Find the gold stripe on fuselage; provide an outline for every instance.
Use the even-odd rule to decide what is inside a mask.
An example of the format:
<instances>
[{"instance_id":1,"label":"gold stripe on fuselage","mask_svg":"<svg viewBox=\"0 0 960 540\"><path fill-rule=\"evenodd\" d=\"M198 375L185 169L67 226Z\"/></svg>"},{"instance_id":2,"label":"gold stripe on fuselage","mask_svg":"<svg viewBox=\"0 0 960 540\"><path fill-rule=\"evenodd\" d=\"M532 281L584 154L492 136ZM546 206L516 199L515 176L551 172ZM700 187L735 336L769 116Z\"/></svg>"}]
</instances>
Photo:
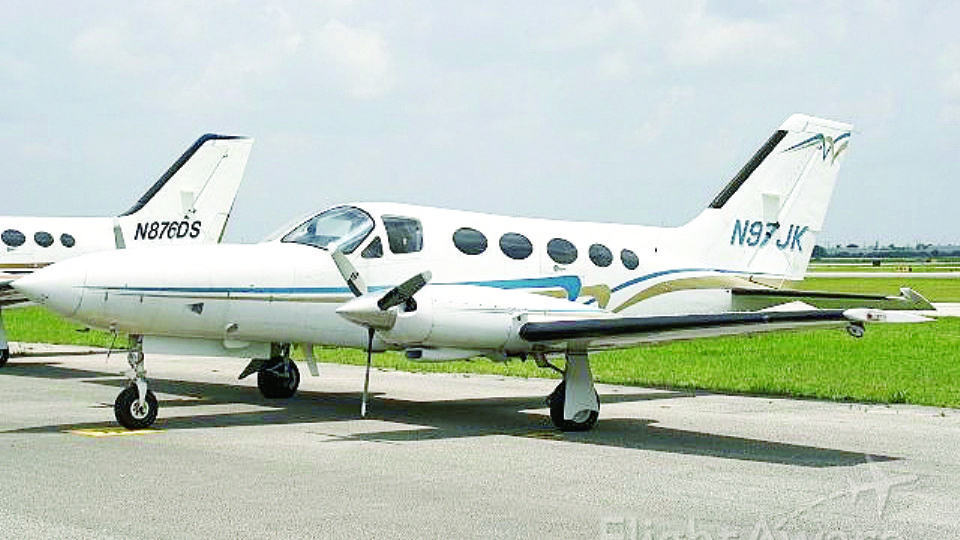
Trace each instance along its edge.
<instances>
[{"instance_id":1,"label":"gold stripe on fuselage","mask_svg":"<svg viewBox=\"0 0 960 540\"><path fill-rule=\"evenodd\" d=\"M704 289L727 289L737 287L759 287L756 283L744 278L735 276L708 276L700 277L685 278L658 283L637 293L625 302L616 307L611 311L618 313L644 300L667 293L687 290Z\"/></svg>"}]
</instances>

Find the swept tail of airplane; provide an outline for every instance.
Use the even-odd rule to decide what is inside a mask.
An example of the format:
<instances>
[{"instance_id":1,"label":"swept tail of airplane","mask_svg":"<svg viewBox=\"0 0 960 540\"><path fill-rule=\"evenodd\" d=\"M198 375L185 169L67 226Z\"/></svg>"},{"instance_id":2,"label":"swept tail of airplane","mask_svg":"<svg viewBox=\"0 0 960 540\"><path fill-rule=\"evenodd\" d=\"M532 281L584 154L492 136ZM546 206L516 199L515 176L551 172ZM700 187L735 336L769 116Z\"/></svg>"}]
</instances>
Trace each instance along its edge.
<instances>
[{"instance_id":1,"label":"swept tail of airplane","mask_svg":"<svg viewBox=\"0 0 960 540\"><path fill-rule=\"evenodd\" d=\"M805 273L832 196L839 167L848 147L852 125L796 114L785 121L699 216L680 228L678 232L689 244L691 251L715 268L786 280L800 280Z\"/></svg>"},{"instance_id":2,"label":"swept tail of airplane","mask_svg":"<svg viewBox=\"0 0 960 540\"><path fill-rule=\"evenodd\" d=\"M114 226L115 246L119 248L138 243L219 243L225 230L254 140L244 137L207 134L198 139L129 210L117 217Z\"/></svg>"}]
</instances>

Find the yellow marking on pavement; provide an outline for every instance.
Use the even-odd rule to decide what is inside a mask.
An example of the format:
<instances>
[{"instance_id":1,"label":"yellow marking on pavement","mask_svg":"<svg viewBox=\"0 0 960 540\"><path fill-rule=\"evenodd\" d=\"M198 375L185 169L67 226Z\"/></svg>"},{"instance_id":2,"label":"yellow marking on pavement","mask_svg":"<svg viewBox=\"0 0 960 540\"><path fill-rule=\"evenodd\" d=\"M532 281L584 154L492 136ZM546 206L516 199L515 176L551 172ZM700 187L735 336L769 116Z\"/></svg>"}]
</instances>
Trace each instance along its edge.
<instances>
[{"instance_id":1,"label":"yellow marking on pavement","mask_svg":"<svg viewBox=\"0 0 960 540\"><path fill-rule=\"evenodd\" d=\"M105 437L115 437L135 435L142 435L158 433L163 430L153 429L129 430L119 427L110 427L108 428L96 428L69 430L66 432L72 434L90 437L94 437L98 438Z\"/></svg>"},{"instance_id":2,"label":"yellow marking on pavement","mask_svg":"<svg viewBox=\"0 0 960 540\"><path fill-rule=\"evenodd\" d=\"M537 431L522 432L519 435L523 437L546 440L565 440L563 433L551 430L541 430Z\"/></svg>"}]
</instances>

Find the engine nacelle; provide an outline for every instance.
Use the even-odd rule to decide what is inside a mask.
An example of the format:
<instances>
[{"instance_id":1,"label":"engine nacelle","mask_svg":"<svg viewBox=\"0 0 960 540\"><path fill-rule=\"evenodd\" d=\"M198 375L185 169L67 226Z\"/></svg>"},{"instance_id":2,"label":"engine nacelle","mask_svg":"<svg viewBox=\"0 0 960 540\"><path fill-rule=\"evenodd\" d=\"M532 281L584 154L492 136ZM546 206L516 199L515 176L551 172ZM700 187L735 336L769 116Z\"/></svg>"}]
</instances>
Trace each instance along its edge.
<instances>
[{"instance_id":1,"label":"engine nacelle","mask_svg":"<svg viewBox=\"0 0 960 540\"><path fill-rule=\"evenodd\" d=\"M451 361L462 360L484 355L485 351L443 348L410 348L405 351L405 357L409 360L414 362L431 363L447 362Z\"/></svg>"},{"instance_id":2,"label":"engine nacelle","mask_svg":"<svg viewBox=\"0 0 960 540\"><path fill-rule=\"evenodd\" d=\"M518 336L519 327L531 316L567 317L572 318L601 316L605 312L593 307L528 292L469 285L428 285L415 294L415 306L400 306L391 329L379 331L379 336L387 342L407 348L444 349L467 351L476 354L486 351L526 352L527 346Z\"/></svg>"}]
</instances>

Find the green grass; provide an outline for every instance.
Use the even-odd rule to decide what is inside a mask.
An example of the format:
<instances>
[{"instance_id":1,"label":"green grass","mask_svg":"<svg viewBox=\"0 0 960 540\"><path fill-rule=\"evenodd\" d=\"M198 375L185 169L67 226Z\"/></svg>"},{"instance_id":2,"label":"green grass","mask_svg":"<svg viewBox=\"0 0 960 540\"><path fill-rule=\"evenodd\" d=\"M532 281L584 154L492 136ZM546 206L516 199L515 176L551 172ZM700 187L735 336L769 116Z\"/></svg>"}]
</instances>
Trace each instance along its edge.
<instances>
[{"instance_id":1,"label":"green grass","mask_svg":"<svg viewBox=\"0 0 960 540\"><path fill-rule=\"evenodd\" d=\"M945 318L935 322L909 325L868 325L866 338L855 340L839 329L727 337L680 342L592 354L592 368L598 382L689 390L701 390L852 401L902 403L960 408L960 363L955 352L960 350L960 318ZM62 320L41 308L3 310L9 336L12 341L60 343L107 346L114 340L109 333L92 330L81 333L82 326ZM960 279L888 278L810 278L801 283L805 289L888 294L896 294L900 286L911 286L933 301L960 302ZM537 368L532 362L494 363L484 359L436 364L411 363L398 353L376 354L375 366L414 372L478 373L526 377L557 377L552 370ZM361 350L317 348L319 361L363 365L366 357ZM125 337L119 337L114 346L125 345Z\"/></svg>"},{"instance_id":2,"label":"green grass","mask_svg":"<svg viewBox=\"0 0 960 540\"><path fill-rule=\"evenodd\" d=\"M8 339L12 341L60 344L70 344L109 347L114 340L112 334L97 330L90 330L82 325L68 321L40 307L3 309L3 317L8 335ZM118 336L114 347L122 347L126 345L126 336Z\"/></svg>"}]
</instances>

